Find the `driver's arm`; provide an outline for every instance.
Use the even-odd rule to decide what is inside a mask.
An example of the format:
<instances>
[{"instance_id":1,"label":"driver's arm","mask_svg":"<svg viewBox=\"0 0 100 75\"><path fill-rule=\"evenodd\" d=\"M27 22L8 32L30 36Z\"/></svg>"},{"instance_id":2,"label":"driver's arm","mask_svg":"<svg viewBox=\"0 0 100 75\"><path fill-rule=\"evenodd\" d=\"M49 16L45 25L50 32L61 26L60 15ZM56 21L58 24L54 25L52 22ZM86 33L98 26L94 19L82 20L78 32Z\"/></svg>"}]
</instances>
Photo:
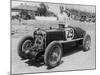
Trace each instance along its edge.
<instances>
[{"instance_id":1,"label":"driver's arm","mask_svg":"<svg viewBox=\"0 0 100 75\"><path fill-rule=\"evenodd\" d=\"M59 18L60 17L56 16L57 20L59 20Z\"/></svg>"}]
</instances>

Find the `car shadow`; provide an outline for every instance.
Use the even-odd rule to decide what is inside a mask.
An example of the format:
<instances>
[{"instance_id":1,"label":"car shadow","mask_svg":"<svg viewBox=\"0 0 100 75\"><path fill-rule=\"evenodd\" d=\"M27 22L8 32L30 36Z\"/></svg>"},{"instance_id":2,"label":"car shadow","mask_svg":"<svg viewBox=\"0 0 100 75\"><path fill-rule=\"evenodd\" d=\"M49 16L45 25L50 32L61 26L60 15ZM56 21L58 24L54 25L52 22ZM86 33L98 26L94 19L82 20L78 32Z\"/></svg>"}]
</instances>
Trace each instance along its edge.
<instances>
[{"instance_id":1,"label":"car shadow","mask_svg":"<svg viewBox=\"0 0 100 75\"><path fill-rule=\"evenodd\" d=\"M30 66L40 67L44 65L44 60L42 59L38 60L30 59L24 63L27 63L29 67Z\"/></svg>"},{"instance_id":2,"label":"car shadow","mask_svg":"<svg viewBox=\"0 0 100 75\"><path fill-rule=\"evenodd\" d=\"M30 66L34 66L38 68L44 66L45 64L43 58L42 59L36 60L30 59L27 61L24 62L27 63L29 67ZM68 50L64 50L62 58L63 57L68 56L80 51L82 51L82 47L77 47L79 48L75 48ZM49 70L54 68L56 67L51 68L53 67L47 67L48 68L45 68ZM60 61L59 65L65 62L61 60L61 63Z\"/></svg>"}]
</instances>

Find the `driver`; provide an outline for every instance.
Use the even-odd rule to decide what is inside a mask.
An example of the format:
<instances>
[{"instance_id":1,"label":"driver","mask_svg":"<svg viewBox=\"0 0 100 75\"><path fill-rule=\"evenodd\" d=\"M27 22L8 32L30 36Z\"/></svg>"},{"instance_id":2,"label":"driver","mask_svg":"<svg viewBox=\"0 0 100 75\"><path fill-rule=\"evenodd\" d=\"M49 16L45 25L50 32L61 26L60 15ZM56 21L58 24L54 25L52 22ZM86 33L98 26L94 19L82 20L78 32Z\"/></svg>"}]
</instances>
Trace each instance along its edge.
<instances>
[{"instance_id":1,"label":"driver","mask_svg":"<svg viewBox=\"0 0 100 75\"><path fill-rule=\"evenodd\" d=\"M57 17L57 19L59 22L59 28L63 28L68 27L68 16L66 12L65 11L63 6L60 6L60 12Z\"/></svg>"}]
</instances>

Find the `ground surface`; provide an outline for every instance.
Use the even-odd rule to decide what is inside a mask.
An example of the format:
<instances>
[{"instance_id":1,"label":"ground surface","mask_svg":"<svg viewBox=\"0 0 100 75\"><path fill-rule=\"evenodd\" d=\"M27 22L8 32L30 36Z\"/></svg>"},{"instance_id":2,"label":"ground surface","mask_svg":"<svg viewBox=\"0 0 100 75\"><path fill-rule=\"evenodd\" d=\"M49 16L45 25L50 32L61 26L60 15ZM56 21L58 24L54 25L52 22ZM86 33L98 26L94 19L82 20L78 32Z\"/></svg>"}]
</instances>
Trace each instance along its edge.
<instances>
[{"instance_id":1,"label":"ground surface","mask_svg":"<svg viewBox=\"0 0 100 75\"><path fill-rule=\"evenodd\" d=\"M31 23L33 22L33 24L27 25L28 24L17 26L19 25L15 25L17 29L16 28L16 32L15 34L11 36L11 50L12 58L11 56L12 62L11 60L12 64L12 72L13 74L18 73L27 73L42 72L60 71L71 70L87 69L91 69L95 68L95 23L88 23L76 21L70 20L70 25L74 26L78 26L86 30L91 36L92 41L91 46L91 50L87 52L80 51L71 53L72 54L65 54L65 55L62 59L62 63L58 66L54 68L50 69L47 68L47 66L45 66L43 62L39 63L34 63L33 61L25 60L20 60L22 59L18 56L17 49L18 44L21 39L25 34L29 34L32 30L33 32L35 27L35 24L39 24L39 22L42 26L45 23L46 26L46 24L51 25L57 25L56 23L52 22L46 22L46 23L44 22L31 21Z\"/></svg>"}]
</instances>

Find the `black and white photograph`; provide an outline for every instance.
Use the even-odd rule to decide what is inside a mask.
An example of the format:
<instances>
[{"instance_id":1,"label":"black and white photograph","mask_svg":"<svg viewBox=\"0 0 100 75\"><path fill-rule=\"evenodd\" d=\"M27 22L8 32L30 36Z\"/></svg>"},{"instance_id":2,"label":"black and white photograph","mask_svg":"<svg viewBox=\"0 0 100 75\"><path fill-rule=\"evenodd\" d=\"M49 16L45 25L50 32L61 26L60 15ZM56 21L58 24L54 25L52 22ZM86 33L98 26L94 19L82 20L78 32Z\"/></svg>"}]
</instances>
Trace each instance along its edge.
<instances>
[{"instance_id":1,"label":"black and white photograph","mask_svg":"<svg viewBox=\"0 0 100 75\"><path fill-rule=\"evenodd\" d=\"M63 3L56 3L31 1L11 0L11 17L10 15L11 19L11 74L26 74L30 73L35 74L33 73L56 72L70 71L85 70L92 70L96 68L96 6L94 5L71 4Z\"/></svg>"}]
</instances>

